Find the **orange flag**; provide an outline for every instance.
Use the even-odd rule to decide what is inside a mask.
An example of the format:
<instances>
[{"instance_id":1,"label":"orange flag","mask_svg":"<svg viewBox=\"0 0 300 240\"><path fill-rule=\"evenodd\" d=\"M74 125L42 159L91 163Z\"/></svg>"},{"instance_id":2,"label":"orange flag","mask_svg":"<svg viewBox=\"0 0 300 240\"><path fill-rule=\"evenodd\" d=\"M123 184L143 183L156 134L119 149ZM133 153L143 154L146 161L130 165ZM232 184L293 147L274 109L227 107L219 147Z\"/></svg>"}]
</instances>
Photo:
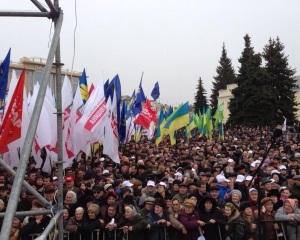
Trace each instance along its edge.
<instances>
[{"instance_id":1,"label":"orange flag","mask_svg":"<svg viewBox=\"0 0 300 240\"><path fill-rule=\"evenodd\" d=\"M23 94L25 75L25 70L24 68L19 78L19 80L12 97L9 105L6 111L7 111L1 127L0 144L0 150L2 150L6 149L7 145L20 138L21 136L22 117L23 101Z\"/></svg>"}]
</instances>

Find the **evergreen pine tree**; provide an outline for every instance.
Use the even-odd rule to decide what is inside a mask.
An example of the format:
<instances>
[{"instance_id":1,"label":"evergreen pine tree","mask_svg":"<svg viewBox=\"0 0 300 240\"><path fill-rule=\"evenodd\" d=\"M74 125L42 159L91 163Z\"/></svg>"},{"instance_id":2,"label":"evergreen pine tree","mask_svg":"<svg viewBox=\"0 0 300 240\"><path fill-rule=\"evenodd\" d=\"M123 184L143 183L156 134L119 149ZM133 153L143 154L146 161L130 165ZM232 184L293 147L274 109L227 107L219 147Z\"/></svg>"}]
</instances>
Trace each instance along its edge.
<instances>
[{"instance_id":1,"label":"evergreen pine tree","mask_svg":"<svg viewBox=\"0 0 300 240\"><path fill-rule=\"evenodd\" d=\"M243 104L241 112L243 116L243 119L238 124L245 126L272 126L276 125L277 121L276 114L276 110L273 105L274 101L276 100L276 96L274 94L273 88L271 85L271 79L266 71L261 66L262 59L260 54L251 55L246 64L247 72L247 80L243 84L243 91L242 98Z\"/></svg>"},{"instance_id":2,"label":"evergreen pine tree","mask_svg":"<svg viewBox=\"0 0 300 240\"><path fill-rule=\"evenodd\" d=\"M275 109L277 109L276 115L277 119L282 119L282 117L286 117L289 123L293 123L296 119L296 107L297 105L295 97L295 93L293 89L296 87L296 81L294 78L295 70L290 68L288 62L288 58L283 51L285 46L281 43L279 37L275 40L270 38L268 44L264 47L262 56L266 62L265 67L266 70L270 76L271 80L271 85L274 89L273 88L273 93L276 98L273 104Z\"/></svg>"},{"instance_id":3,"label":"evergreen pine tree","mask_svg":"<svg viewBox=\"0 0 300 240\"><path fill-rule=\"evenodd\" d=\"M231 59L227 57L227 53L224 42L222 48L222 53L219 62L220 65L216 68L217 76L214 77L215 81L211 83L213 83L213 87L211 97L210 95L211 101L210 99L212 111L214 113L216 110L218 106L218 102L219 90L226 89L228 84L231 84L236 83L236 77L233 66L232 65Z\"/></svg>"},{"instance_id":4,"label":"evergreen pine tree","mask_svg":"<svg viewBox=\"0 0 300 240\"><path fill-rule=\"evenodd\" d=\"M244 99L245 101L244 94L244 83L247 82L249 76L248 75L248 63L250 58L254 56L254 51L252 46L251 48L251 40L248 34L246 34L244 38L245 43L245 47L242 53L242 55L238 60L241 65L239 68L239 71L237 77L237 83L238 87L232 90L233 98L230 99L229 107L228 107L230 112L228 122L230 124L237 125L241 124L244 120Z\"/></svg>"},{"instance_id":5,"label":"evergreen pine tree","mask_svg":"<svg viewBox=\"0 0 300 240\"><path fill-rule=\"evenodd\" d=\"M197 91L195 95L195 99L194 108L196 113L198 113L200 109L201 113L202 111L203 106L207 107L207 99L206 95L207 93L203 86L203 82L201 78L201 76L198 81L197 90Z\"/></svg>"}]
</instances>

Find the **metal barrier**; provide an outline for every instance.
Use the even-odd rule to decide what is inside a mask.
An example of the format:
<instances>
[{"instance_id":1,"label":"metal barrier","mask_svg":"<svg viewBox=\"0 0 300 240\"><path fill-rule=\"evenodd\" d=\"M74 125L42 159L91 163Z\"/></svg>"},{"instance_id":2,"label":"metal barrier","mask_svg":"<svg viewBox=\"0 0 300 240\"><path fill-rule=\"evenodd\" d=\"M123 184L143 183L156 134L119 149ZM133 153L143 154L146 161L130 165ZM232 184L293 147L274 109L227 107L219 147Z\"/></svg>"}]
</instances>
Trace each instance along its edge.
<instances>
[{"instance_id":1,"label":"metal barrier","mask_svg":"<svg viewBox=\"0 0 300 240\"><path fill-rule=\"evenodd\" d=\"M114 240L120 240L122 239L117 239L117 231L123 231L123 228L118 228L111 231L107 230L104 231L99 229L95 229L91 234L91 240L105 240L105 233L114 231ZM73 240L72 235L75 233L64 231L63 234L63 239L66 240ZM33 240L39 237L42 234L31 234L26 237L27 240ZM123 239L121 240L128 240L128 233L127 233L123 235ZM79 235L79 240L86 240L80 236L82 235ZM21 240L23 240L22 237Z\"/></svg>"}]
</instances>

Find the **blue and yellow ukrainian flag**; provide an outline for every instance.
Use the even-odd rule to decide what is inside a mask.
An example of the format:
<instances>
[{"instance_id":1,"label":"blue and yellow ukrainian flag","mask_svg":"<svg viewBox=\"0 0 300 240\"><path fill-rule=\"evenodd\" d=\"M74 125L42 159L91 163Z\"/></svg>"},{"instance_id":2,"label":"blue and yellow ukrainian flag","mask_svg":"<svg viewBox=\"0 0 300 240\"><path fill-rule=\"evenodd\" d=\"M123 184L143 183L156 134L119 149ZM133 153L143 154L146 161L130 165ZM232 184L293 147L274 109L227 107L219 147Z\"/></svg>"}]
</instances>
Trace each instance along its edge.
<instances>
[{"instance_id":1,"label":"blue and yellow ukrainian flag","mask_svg":"<svg viewBox=\"0 0 300 240\"><path fill-rule=\"evenodd\" d=\"M82 73L82 75L79 81L79 83L80 91L83 102L84 105L87 101L89 97L88 89L88 85L87 82L85 68Z\"/></svg>"}]
</instances>

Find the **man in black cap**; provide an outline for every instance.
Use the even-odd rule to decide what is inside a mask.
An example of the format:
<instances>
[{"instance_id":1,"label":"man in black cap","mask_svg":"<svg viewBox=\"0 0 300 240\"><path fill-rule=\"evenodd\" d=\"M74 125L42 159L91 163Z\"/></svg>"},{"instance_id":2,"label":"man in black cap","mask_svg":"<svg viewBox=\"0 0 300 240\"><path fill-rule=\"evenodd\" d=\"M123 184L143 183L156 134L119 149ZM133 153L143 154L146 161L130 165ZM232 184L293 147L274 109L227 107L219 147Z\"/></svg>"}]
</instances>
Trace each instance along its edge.
<instances>
[{"instance_id":1,"label":"man in black cap","mask_svg":"<svg viewBox=\"0 0 300 240\"><path fill-rule=\"evenodd\" d=\"M296 175L293 177L294 183L291 189L292 193L292 195L300 196L300 175Z\"/></svg>"},{"instance_id":2,"label":"man in black cap","mask_svg":"<svg viewBox=\"0 0 300 240\"><path fill-rule=\"evenodd\" d=\"M206 193L207 188L206 183L200 180L196 182L197 189L194 190L194 193L197 199L197 205L196 203L197 209L199 205L204 196L208 195Z\"/></svg>"},{"instance_id":3,"label":"man in black cap","mask_svg":"<svg viewBox=\"0 0 300 240\"><path fill-rule=\"evenodd\" d=\"M105 202L104 189L103 187L99 185L95 185L93 188L93 195L94 203L100 205L98 206L102 206Z\"/></svg>"},{"instance_id":4,"label":"man in black cap","mask_svg":"<svg viewBox=\"0 0 300 240\"><path fill-rule=\"evenodd\" d=\"M220 191L218 187L214 186L216 187L212 187L208 189L209 195L213 198L214 198L217 204L217 206L220 210L221 209L223 208L225 204L225 200L219 197L219 191Z\"/></svg>"},{"instance_id":5,"label":"man in black cap","mask_svg":"<svg viewBox=\"0 0 300 240\"><path fill-rule=\"evenodd\" d=\"M261 188L262 188L259 193L261 197L260 199L264 199L262 198L267 197L268 194L271 189L272 185L271 186L271 181L268 177L264 177L263 179L262 177L261 184Z\"/></svg>"},{"instance_id":6,"label":"man in black cap","mask_svg":"<svg viewBox=\"0 0 300 240\"><path fill-rule=\"evenodd\" d=\"M53 186L49 186L45 188L44 189L44 196L47 201L51 204L54 205L55 201L54 200L55 190Z\"/></svg>"}]
</instances>

